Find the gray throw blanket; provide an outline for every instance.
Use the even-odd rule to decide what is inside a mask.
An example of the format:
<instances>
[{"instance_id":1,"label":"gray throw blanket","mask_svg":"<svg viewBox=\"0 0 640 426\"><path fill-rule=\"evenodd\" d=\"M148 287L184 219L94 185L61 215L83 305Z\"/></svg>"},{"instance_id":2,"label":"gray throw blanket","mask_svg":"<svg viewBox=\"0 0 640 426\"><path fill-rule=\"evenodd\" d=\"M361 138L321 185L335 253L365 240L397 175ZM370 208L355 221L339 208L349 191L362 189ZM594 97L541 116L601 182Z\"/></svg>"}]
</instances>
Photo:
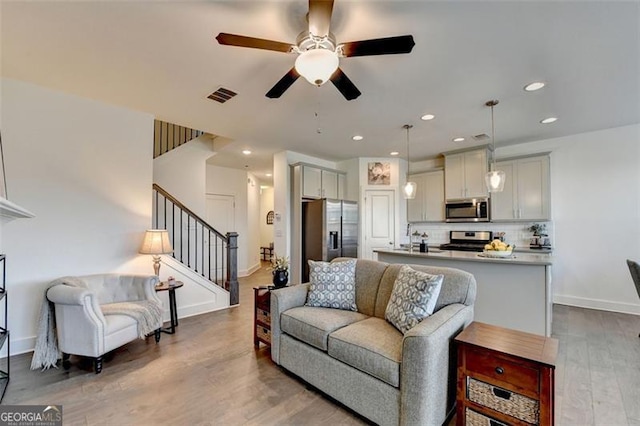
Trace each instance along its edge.
<instances>
[{"instance_id":1,"label":"gray throw blanket","mask_svg":"<svg viewBox=\"0 0 640 426\"><path fill-rule=\"evenodd\" d=\"M54 304L47 299L47 291L52 287L58 285L66 285L83 288L87 288L86 283L77 277L63 277L52 282L45 291L38 322L36 342L31 365L32 370L41 368L45 370L51 367L57 367L57 361L61 356L57 340ZM149 300L114 303L99 306L104 315L126 315L135 319L138 324L138 336L142 339L157 329L157 325L162 323L162 308L159 303Z\"/></svg>"}]
</instances>

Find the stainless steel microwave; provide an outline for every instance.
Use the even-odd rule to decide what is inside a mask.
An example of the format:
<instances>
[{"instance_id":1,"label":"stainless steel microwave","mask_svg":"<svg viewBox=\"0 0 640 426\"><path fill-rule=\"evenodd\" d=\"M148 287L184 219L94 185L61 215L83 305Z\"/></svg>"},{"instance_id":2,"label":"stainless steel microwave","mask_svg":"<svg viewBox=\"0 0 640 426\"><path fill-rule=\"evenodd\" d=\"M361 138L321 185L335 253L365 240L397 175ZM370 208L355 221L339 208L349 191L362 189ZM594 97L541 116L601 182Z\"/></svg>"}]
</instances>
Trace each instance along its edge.
<instances>
[{"instance_id":1,"label":"stainless steel microwave","mask_svg":"<svg viewBox=\"0 0 640 426\"><path fill-rule=\"evenodd\" d=\"M463 200L447 201L445 206L446 214L446 222L490 222L490 208L489 199L485 198L480 198L478 199L471 199Z\"/></svg>"}]
</instances>

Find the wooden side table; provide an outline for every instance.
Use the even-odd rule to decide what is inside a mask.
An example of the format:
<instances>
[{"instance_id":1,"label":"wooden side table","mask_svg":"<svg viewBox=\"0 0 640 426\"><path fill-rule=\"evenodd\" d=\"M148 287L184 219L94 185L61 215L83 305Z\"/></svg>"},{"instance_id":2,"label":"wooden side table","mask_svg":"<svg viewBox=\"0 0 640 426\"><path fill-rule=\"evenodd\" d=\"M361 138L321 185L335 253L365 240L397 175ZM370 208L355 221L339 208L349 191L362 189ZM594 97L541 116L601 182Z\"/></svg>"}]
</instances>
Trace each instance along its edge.
<instances>
[{"instance_id":1,"label":"wooden side table","mask_svg":"<svg viewBox=\"0 0 640 426\"><path fill-rule=\"evenodd\" d=\"M457 406L456 425L554 425L554 395L555 365L559 342L555 339L477 322L474 322L455 338L458 355L457 380Z\"/></svg>"},{"instance_id":2,"label":"wooden side table","mask_svg":"<svg viewBox=\"0 0 640 426\"><path fill-rule=\"evenodd\" d=\"M262 286L258 287L254 287L254 344L257 349L260 343L261 342L270 347L271 345L271 338L270 297L271 295L270 290L274 286Z\"/></svg>"},{"instance_id":3,"label":"wooden side table","mask_svg":"<svg viewBox=\"0 0 640 426\"><path fill-rule=\"evenodd\" d=\"M162 328L161 331L170 334L174 334L178 325L177 307L175 294L175 290L179 288L183 287L184 283L180 281L176 281L174 285L170 285L166 282L160 282L155 288L156 292L164 291L168 291L169 297L170 319L170 327Z\"/></svg>"}]
</instances>

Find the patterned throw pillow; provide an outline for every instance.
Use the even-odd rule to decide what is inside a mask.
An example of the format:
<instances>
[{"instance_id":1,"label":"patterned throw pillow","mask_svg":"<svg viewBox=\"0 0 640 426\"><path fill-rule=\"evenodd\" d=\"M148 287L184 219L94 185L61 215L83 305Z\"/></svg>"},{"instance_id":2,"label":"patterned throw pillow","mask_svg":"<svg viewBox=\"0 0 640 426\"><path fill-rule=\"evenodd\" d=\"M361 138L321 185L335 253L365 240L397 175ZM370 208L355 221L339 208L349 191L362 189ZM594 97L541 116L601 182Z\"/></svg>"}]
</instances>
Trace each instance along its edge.
<instances>
[{"instance_id":1,"label":"patterned throw pillow","mask_svg":"<svg viewBox=\"0 0 640 426\"><path fill-rule=\"evenodd\" d=\"M414 270L406 265L401 268L395 281L391 296L385 312L385 319L404 334L410 329L427 317L433 313L440 291L444 277L443 275L434 275Z\"/></svg>"},{"instance_id":2,"label":"patterned throw pillow","mask_svg":"<svg viewBox=\"0 0 640 426\"><path fill-rule=\"evenodd\" d=\"M306 305L316 307L326 307L345 310L357 311L355 299L355 275L356 259L331 263L309 260L310 274L310 285Z\"/></svg>"}]
</instances>

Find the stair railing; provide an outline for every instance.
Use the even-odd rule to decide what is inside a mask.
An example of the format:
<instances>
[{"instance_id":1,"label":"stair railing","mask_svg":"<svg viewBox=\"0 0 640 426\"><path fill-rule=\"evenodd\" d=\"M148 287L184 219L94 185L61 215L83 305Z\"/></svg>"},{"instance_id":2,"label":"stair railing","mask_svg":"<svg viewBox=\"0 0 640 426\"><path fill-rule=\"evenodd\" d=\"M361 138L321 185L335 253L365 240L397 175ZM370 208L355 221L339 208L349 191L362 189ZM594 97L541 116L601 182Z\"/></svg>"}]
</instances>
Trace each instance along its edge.
<instances>
[{"instance_id":1,"label":"stair railing","mask_svg":"<svg viewBox=\"0 0 640 426\"><path fill-rule=\"evenodd\" d=\"M239 296L237 274L237 240L238 234L234 232L228 232L224 235L218 231L157 184L153 184L153 228L158 229L167 229L174 249L173 257L189 268L230 293L230 304L236 306L239 302Z\"/></svg>"}]
</instances>

